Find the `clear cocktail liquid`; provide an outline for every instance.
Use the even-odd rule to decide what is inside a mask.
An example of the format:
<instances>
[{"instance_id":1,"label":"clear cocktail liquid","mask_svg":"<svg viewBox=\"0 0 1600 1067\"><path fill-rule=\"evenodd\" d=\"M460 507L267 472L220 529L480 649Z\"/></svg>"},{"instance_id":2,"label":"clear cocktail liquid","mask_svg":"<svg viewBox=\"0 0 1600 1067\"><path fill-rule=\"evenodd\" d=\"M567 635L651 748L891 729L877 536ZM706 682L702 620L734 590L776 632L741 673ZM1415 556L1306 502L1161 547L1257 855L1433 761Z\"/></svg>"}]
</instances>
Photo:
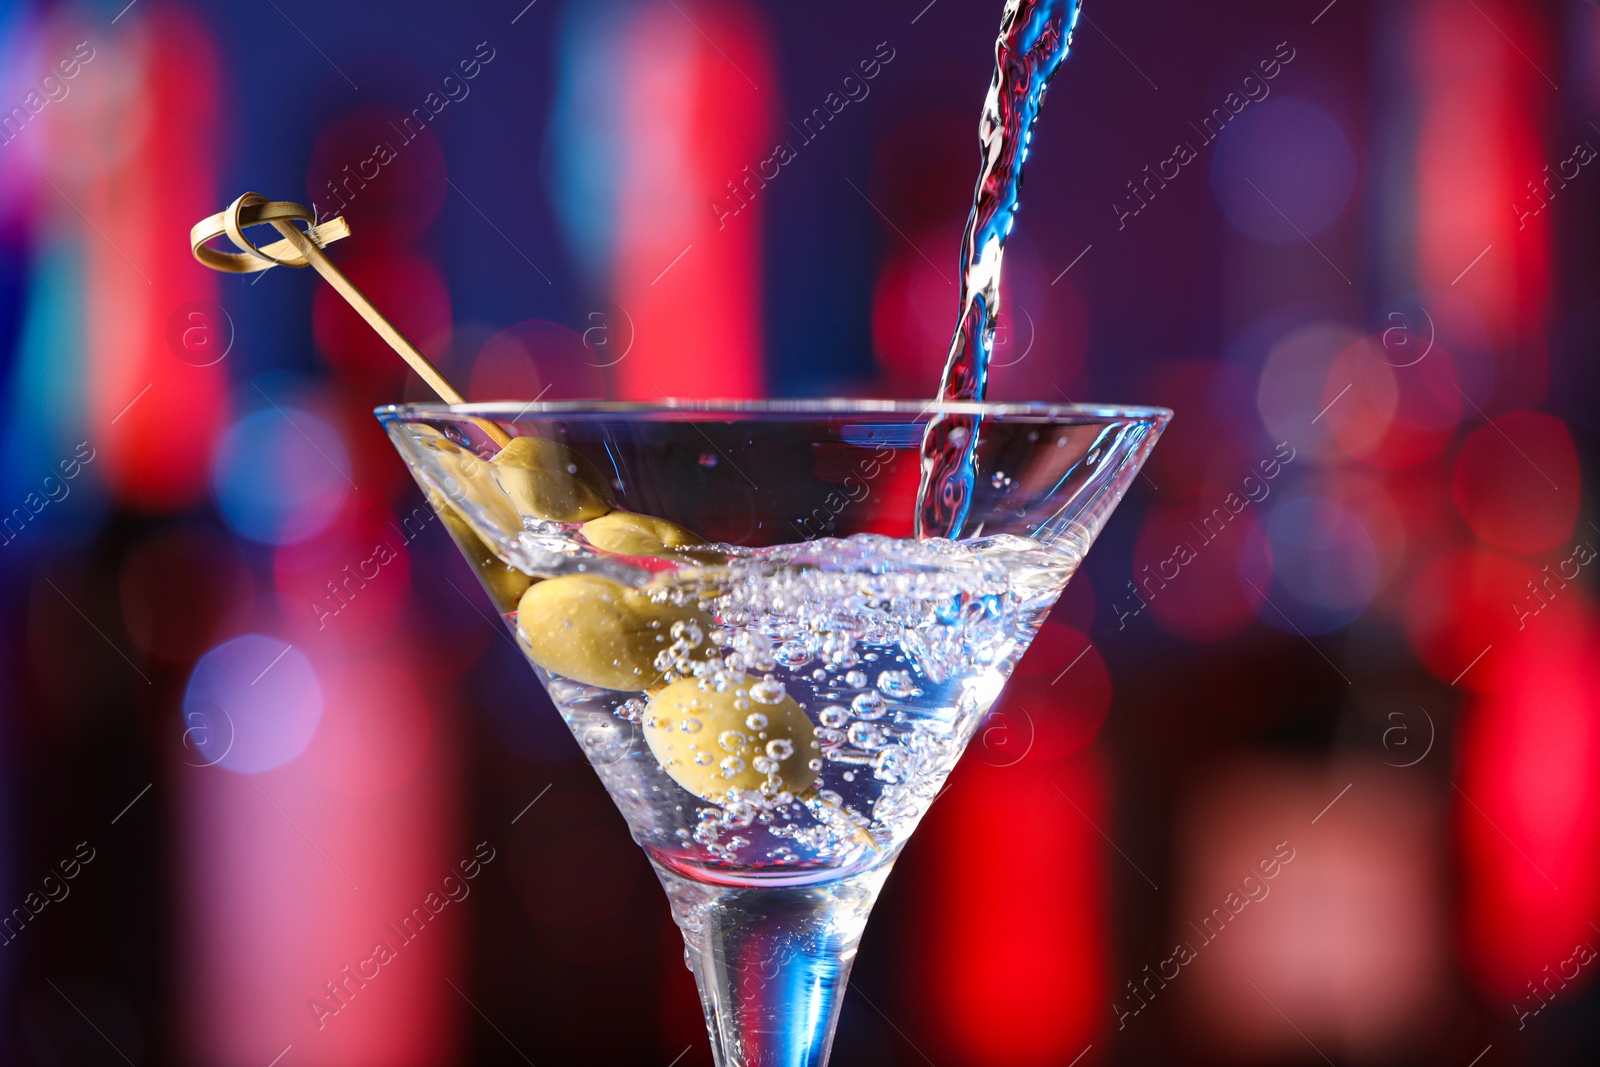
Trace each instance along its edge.
<instances>
[{"instance_id":1,"label":"clear cocktail liquid","mask_svg":"<svg viewBox=\"0 0 1600 1067\"><path fill-rule=\"evenodd\" d=\"M734 777L769 744L767 713L786 696L796 701L814 725L821 751L794 781L772 772L757 789L731 789L712 804L676 783L645 743L642 727L652 714L649 694L602 689L543 671L548 691L630 824L635 837L658 862L696 879L773 884L813 882L876 864L903 844L931 803L1079 559L1026 538L1004 536L958 543L860 535L765 549L724 548L733 556L727 564L667 573L642 590L654 599L701 608L718 622L708 634L688 625L663 636L657 666L668 668L667 679L695 676L714 689L742 692L741 721L708 729L693 718L684 724L686 757L705 763L714 777Z\"/></svg>"}]
</instances>

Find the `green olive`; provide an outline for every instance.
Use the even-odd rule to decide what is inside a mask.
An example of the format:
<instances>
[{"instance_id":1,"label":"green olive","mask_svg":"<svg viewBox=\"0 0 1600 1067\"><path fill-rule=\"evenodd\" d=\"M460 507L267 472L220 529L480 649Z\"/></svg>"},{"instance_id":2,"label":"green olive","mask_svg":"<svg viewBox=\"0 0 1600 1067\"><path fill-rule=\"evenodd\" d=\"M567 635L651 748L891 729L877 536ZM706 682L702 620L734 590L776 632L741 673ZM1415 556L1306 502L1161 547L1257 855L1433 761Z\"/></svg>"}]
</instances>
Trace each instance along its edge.
<instances>
[{"instance_id":1,"label":"green olive","mask_svg":"<svg viewBox=\"0 0 1600 1067\"><path fill-rule=\"evenodd\" d=\"M750 699L748 683L720 692L703 687L699 679L685 678L666 687L652 697L644 716L643 734L653 755L676 783L704 800L719 802L730 789L757 790L770 779L767 770L756 768L758 757L777 764L772 774L781 781L781 788L799 796L811 791L818 775L808 765L822 755L812 724L798 704L786 694L775 704Z\"/></svg>"},{"instance_id":2,"label":"green olive","mask_svg":"<svg viewBox=\"0 0 1600 1067\"><path fill-rule=\"evenodd\" d=\"M544 520L563 522L583 522L605 515L614 508L614 502L603 476L587 459L558 443L535 437L520 437L512 440L492 461L495 479L521 514Z\"/></svg>"},{"instance_id":3,"label":"green olive","mask_svg":"<svg viewBox=\"0 0 1600 1067\"><path fill-rule=\"evenodd\" d=\"M436 454L438 466L446 473L441 495L464 517L472 515L475 521L480 518L508 536L514 536L523 529L521 514L490 476L491 466L489 462L442 439L425 441L425 447Z\"/></svg>"},{"instance_id":4,"label":"green olive","mask_svg":"<svg viewBox=\"0 0 1600 1067\"><path fill-rule=\"evenodd\" d=\"M702 657L711 650L705 637L713 626L710 616L695 608L653 601L643 593L606 578L588 574L570 574L541 581L524 592L518 607L517 626L531 660L552 673L600 688L640 692L658 686L664 673L654 665L657 655L674 644L673 624L692 623L702 634L692 655Z\"/></svg>"},{"instance_id":5,"label":"green olive","mask_svg":"<svg viewBox=\"0 0 1600 1067\"><path fill-rule=\"evenodd\" d=\"M676 555L672 549L701 547L707 543L693 532L662 519L620 510L583 523L580 531L590 544L601 550L626 556L656 557Z\"/></svg>"},{"instance_id":6,"label":"green olive","mask_svg":"<svg viewBox=\"0 0 1600 1067\"><path fill-rule=\"evenodd\" d=\"M505 563L497 557L469 523L439 494L430 491L429 499L451 536L474 569L499 611L504 614L515 610L523 594L537 579Z\"/></svg>"}]
</instances>

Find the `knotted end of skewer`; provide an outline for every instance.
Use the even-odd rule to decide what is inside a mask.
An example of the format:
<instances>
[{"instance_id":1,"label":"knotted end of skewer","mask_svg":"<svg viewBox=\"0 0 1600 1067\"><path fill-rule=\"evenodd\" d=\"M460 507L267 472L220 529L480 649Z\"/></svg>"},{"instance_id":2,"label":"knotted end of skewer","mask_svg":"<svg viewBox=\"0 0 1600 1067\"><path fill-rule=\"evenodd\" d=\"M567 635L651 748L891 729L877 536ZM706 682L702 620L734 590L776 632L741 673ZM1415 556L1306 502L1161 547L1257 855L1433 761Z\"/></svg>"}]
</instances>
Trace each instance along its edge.
<instances>
[{"instance_id":1,"label":"knotted end of skewer","mask_svg":"<svg viewBox=\"0 0 1600 1067\"><path fill-rule=\"evenodd\" d=\"M247 191L228 208L197 223L190 232L191 250L198 261L211 269L228 273L252 273L278 266L314 268L447 404L465 404L465 398L415 345L363 294L323 251L324 246L349 235L349 227L341 216L319 224L310 210L297 203L270 200L259 194ZM260 247L246 236L245 229L269 224L283 236L279 240ZM512 439L504 429L488 419L473 419L496 444L503 447ZM211 242L225 235L239 251L226 252L212 246Z\"/></svg>"},{"instance_id":2,"label":"knotted end of skewer","mask_svg":"<svg viewBox=\"0 0 1600 1067\"><path fill-rule=\"evenodd\" d=\"M270 200L259 194L247 191L227 209L198 222L190 232L191 248L197 260L212 269L228 273L251 273L279 266L302 268L312 265L311 260L300 250L296 235L320 249L349 235L350 229L342 216L318 224L311 210L297 203ZM245 229L268 223L284 235L282 239L259 247L245 235ZM210 242L225 235L239 251L225 252L211 247ZM305 223L303 232L296 223Z\"/></svg>"}]
</instances>

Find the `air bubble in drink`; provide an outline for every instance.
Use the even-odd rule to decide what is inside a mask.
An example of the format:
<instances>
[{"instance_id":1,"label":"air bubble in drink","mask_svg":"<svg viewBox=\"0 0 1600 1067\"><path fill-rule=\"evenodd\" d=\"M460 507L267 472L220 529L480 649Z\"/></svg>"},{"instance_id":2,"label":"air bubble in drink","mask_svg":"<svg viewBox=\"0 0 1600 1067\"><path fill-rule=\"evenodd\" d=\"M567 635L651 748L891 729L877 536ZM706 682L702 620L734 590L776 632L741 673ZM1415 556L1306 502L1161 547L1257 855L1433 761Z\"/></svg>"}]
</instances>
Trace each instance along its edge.
<instances>
[{"instance_id":1,"label":"air bubble in drink","mask_svg":"<svg viewBox=\"0 0 1600 1067\"><path fill-rule=\"evenodd\" d=\"M750 697L758 702L766 704L777 704L783 701L787 694L783 684L770 675L750 687Z\"/></svg>"},{"instance_id":2,"label":"air bubble in drink","mask_svg":"<svg viewBox=\"0 0 1600 1067\"><path fill-rule=\"evenodd\" d=\"M880 691L891 699L904 700L918 695L918 691L909 672L904 670L887 670L880 673L877 684Z\"/></svg>"},{"instance_id":3,"label":"air bubble in drink","mask_svg":"<svg viewBox=\"0 0 1600 1067\"><path fill-rule=\"evenodd\" d=\"M866 720L873 720L881 717L887 712L887 705L882 694L875 691L869 691L858 694L852 701L852 709L856 717Z\"/></svg>"},{"instance_id":4,"label":"air bubble in drink","mask_svg":"<svg viewBox=\"0 0 1600 1067\"><path fill-rule=\"evenodd\" d=\"M812 660L813 655L805 645L797 641L784 642L778 649L775 656L778 663L791 670L796 670Z\"/></svg>"},{"instance_id":5,"label":"air bubble in drink","mask_svg":"<svg viewBox=\"0 0 1600 1067\"><path fill-rule=\"evenodd\" d=\"M884 748L876 758L874 766L875 777L891 784L897 784L906 780L909 769L909 750L898 744L893 744Z\"/></svg>"},{"instance_id":6,"label":"air bubble in drink","mask_svg":"<svg viewBox=\"0 0 1600 1067\"><path fill-rule=\"evenodd\" d=\"M885 743L885 736L883 730L875 724L868 722L857 722L852 724L847 732L847 737L851 744L865 750L875 750L881 748Z\"/></svg>"}]
</instances>

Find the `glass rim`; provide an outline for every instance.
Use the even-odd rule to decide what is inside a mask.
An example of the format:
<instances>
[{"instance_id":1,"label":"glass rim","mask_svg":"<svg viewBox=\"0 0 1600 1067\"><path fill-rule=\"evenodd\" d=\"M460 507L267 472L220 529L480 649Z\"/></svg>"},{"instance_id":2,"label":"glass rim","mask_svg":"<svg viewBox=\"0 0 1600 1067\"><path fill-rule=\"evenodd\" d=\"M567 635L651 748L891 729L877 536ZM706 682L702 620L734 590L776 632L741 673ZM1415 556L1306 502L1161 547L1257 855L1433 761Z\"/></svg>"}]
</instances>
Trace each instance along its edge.
<instances>
[{"instance_id":1,"label":"glass rim","mask_svg":"<svg viewBox=\"0 0 1600 1067\"><path fill-rule=\"evenodd\" d=\"M515 401L455 404L434 401L383 405L373 410L379 419L471 417L516 421L530 416L593 420L622 416L678 415L729 416L734 418L771 417L906 415L909 422L937 414L968 415L983 418L1035 420L1059 424L1111 421L1143 421L1162 426L1173 417L1173 410L1154 406L1036 402L921 402L910 400L839 398L738 400L665 398L655 402L583 400Z\"/></svg>"}]
</instances>

